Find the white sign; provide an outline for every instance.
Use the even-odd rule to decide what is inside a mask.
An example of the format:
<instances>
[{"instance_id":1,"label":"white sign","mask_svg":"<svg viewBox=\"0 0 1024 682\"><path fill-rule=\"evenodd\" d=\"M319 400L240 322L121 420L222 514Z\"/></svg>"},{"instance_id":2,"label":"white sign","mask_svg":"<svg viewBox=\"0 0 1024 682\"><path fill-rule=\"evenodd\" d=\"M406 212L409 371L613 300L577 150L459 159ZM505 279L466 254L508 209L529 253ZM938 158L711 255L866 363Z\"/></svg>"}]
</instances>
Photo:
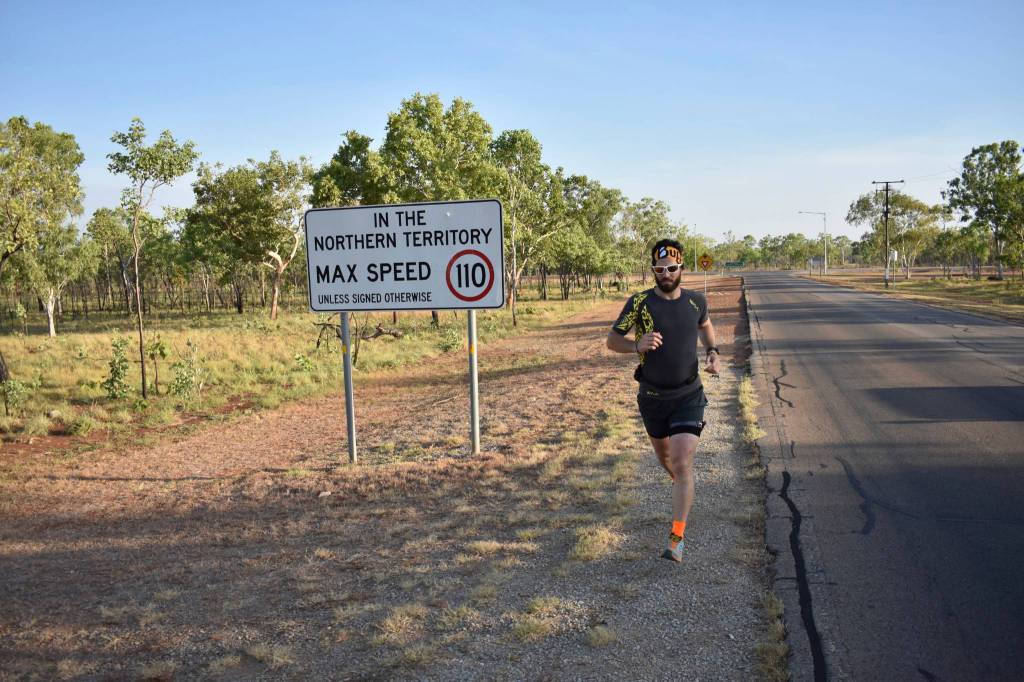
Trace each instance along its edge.
<instances>
[{"instance_id":1,"label":"white sign","mask_svg":"<svg viewBox=\"0 0 1024 682\"><path fill-rule=\"evenodd\" d=\"M503 248L502 207L498 200L421 203L320 209L307 210L305 221L310 307L314 312L415 309L431 310L500 308L505 300Z\"/></svg>"}]
</instances>

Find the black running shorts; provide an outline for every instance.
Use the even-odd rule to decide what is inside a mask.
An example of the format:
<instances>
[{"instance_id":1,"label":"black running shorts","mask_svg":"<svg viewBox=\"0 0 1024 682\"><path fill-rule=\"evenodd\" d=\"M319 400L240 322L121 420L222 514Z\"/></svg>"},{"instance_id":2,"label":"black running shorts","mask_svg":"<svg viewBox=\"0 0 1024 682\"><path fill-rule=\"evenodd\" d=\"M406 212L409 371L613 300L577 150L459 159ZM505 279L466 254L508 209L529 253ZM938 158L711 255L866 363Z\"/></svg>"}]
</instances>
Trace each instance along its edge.
<instances>
[{"instance_id":1,"label":"black running shorts","mask_svg":"<svg viewBox=\"0 0 1024 682\"><path fill-rule=\"evenodd\" d=\"M704 426L704 410L708 402L702 387L695 391L679 398L667 398L650 396L642 388L637 398L640 413L649 437L660 439L681 433L690 433L699 437Z\"/></svg>"}]
</instances>

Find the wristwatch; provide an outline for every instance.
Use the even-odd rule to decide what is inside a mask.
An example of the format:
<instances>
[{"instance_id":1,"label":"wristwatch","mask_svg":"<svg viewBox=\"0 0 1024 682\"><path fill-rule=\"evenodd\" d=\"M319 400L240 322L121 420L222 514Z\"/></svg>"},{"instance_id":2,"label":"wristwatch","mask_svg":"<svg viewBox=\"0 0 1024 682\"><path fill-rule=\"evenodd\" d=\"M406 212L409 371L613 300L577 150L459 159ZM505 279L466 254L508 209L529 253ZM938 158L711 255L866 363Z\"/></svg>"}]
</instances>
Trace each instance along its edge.
<instances>
[{"instance_id":1,"label":"wristwatch","mask_svg":"<svg viewBox=\"0 0 1024 682\"><path fill-rule=\"evenodd\" d=\"M706 354L709 355L713 352L719 355L721 354L717 346L711 346L706 349Z\"/></svg>"}]
</instances>

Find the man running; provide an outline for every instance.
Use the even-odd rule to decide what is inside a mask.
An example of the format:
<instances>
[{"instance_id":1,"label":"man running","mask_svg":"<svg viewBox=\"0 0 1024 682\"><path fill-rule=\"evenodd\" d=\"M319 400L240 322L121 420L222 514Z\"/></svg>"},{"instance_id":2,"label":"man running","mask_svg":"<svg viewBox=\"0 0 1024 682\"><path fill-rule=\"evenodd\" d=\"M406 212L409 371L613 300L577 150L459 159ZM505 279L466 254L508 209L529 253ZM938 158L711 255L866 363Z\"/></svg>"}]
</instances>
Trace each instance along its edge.
<instances>
[{"instance_id":1,"label":"man running","mask_svg":"<svg viewBox=\"0 0 1024 682\"><path fill-rule=\"evenodd\" d=\"M717 375L720 369L720 360L705 295L681 288L682 248L676 240L664 239L655 244L650 254L657 286L633 295L627 302L607 337L607 348L620 353L638 353L640 363L633 374L639 383L638 406L656 455L673 480L673 519L668 547L661 557L681 563L687 519L694 497L693 461L704 422L704 409L707 403L698 371L697 344L698 335L706 351L706 372ZM632 328L635 332L632 339L625 337Z\"/></svg>"}]
</instances>

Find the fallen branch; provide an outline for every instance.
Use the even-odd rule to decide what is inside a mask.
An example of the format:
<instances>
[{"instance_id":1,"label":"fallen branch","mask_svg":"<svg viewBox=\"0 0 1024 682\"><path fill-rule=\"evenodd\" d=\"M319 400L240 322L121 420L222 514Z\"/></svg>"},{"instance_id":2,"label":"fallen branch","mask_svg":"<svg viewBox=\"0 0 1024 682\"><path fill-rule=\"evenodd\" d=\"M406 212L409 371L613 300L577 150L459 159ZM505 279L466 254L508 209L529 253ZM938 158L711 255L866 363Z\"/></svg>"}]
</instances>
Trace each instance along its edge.
<instances>
[{"instance_id":1,"label":"fallen branch","mask_svg":"<svg viewBox=\"0 0 1024 682\"><path fill-rule=\"evenodd\" d=\"M312 324L319 329L316 348L319 349L324 340L325 334L330 338L332 331L339 341L342 339L341 324L329 322L313 322ZM403 333L397 329L383 327L380 322L372 333L363 333L356 337L365 340L370 340L382 336L390 336L397 339L402 337Z\"/></svg>"}]
</instances>

